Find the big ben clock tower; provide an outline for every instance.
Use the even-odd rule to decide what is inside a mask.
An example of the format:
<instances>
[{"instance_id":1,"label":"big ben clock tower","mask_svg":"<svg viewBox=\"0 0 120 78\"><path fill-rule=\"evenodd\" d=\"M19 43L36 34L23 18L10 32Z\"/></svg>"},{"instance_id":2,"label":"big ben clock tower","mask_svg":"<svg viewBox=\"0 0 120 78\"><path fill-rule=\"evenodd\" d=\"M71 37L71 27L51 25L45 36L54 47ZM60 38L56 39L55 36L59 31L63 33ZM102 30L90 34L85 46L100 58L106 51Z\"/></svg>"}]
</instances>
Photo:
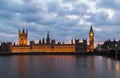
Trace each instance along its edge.
<instances>
[{"instance_id":1,"label":"big ben clock tower","mask_svg":"<svg viewBox=\"0 0 120 78\"><path fill-rule=\"evenodd\" d=\"M19 37L18 42L19 40L19 45L27 45L28 37L28 31L25 31L24 28L21 32L19 29Z\"/></svg>"},{"instance_id":2,"label":"big ben clock tower","mask_svg":"<svg viewBox=\"0 0 120 78\"><path fill-rule=\"evenodd\" d=\"M94 32L92 26L93 25L91 25L89 33L89 52L93 52L94 50Z\"/></svg>"}]
</instances>

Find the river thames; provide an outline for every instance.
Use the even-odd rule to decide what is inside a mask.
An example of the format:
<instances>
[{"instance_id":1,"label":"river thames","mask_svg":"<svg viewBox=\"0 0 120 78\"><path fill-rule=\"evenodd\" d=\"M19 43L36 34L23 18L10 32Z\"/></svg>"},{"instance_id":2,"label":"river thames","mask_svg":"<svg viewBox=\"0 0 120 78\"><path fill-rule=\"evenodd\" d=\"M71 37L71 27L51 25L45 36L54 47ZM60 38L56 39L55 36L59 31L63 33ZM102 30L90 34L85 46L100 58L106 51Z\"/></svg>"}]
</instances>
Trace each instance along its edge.
<instances>
[{"instance_id":1,"label":"river thames","mask_svg":"<svg viewBox=\"0 0 120 78\"><path fill-rule=\"evenodd\" d=\"M82 56L58 55L41 55L39 56L0 56L0 78L120 78L120 61L111 59L112 58L108 58L100 56Z\"/></svg>"}]
</instances>

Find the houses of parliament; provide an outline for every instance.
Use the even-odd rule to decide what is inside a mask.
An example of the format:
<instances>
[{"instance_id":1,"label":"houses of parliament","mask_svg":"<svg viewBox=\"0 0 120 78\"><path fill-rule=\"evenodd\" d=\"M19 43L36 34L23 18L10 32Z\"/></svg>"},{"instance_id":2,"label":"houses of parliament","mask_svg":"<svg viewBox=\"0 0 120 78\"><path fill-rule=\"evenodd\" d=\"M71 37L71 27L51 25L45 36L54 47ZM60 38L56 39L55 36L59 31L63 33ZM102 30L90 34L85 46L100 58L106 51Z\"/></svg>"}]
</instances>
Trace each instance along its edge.
<instances>
[{"instance_id":1,"label":"houses of parliament","mask_svg":"<svg viewBox=\"0 0 120 78\"><path fill-rule=\"evenodd\" d=\"M70 44L66 44L63 42L56 42L56 40L52 40L50 37L49 32L47 33L47 37L40 40L39 41L38 43L34 43L36 42L34 41L33 40L29 42L29 46L28 43L28 31L24 29L23 30L19 30L18 39L18 44L16 45L15 43L9 42L1 42L0 49L1 52L8 52L15 53L34 52L77 52L75 53L80 52L93 52L94 50L94 32L92 26L93 25L91 25L89 33L89 46L87 43L87 39L82 39L82 43L80 40L81 39L74 39L74 40L72 39Z\"/></svg>"}]
</instances>

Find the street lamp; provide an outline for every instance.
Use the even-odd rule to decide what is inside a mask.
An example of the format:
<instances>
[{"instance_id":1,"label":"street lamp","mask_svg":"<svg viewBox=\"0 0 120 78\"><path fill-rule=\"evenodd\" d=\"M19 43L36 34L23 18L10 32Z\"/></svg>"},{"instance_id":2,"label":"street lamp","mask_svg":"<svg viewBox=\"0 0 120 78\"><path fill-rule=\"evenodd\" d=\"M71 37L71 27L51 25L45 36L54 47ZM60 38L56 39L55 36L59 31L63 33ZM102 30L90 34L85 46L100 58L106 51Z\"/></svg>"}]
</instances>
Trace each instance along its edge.
<instances>
[{"instance_id":1,"label":"street lamp","mask_svg":"<svg viewBox=\"0 0 120 78\"><path fill-rule=\"evenodd\" d=\"M110 47L109 46L107 47L108 51L107 51L109 55L109 51Z\"/></svg>"},{"instance_id":2,"label":"street lamp","mask_svg":"<svg viewBox=\"0 0 120 78\"><path fill-rule=\"evenodd\" d=\"M115 48L116 47L119 45L115 44Z\"/></svg>"}]
</instances>

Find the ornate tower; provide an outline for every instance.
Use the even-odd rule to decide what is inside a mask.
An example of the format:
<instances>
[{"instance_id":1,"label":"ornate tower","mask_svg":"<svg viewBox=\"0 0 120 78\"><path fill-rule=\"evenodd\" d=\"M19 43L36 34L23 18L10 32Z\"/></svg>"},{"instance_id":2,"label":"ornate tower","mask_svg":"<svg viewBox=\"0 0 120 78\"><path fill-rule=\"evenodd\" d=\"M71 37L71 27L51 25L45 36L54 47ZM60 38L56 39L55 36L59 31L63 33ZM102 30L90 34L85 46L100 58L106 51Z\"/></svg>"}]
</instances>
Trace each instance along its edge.
<instances>
[{"instance_id":1,"label":"ornate tower","mask_svg":"<svg viewBox=\"0 0 120 78\"><path fill-rule=\"evenodd\" d=\"M49 32L48 32L46 40L46 44L50 44L50 39Z\"/></svg>"},{"instance_id":2,"label":"ornate tower","mask_svg":"<svg viewBox=\"0 0 120 78\"><path fill-rule=\"evenodd\" d=\"M93 25L91 25L89 33L89 52L93 52L94 50L94 32L92 26Z\"/></svg>"},{"instance_id":3,"label":"ornate tower","mask_svg":"<svg viewBox=\"0 0 120 78\"><path fill-rule=\"evenodd\" d=\"M26 32L23 28L22 32L20 29L19 32L19 37L18 42L19 40L19 45L27 45L28 37L28 31L26 29Z\"/></svg>"}]
</instances>

